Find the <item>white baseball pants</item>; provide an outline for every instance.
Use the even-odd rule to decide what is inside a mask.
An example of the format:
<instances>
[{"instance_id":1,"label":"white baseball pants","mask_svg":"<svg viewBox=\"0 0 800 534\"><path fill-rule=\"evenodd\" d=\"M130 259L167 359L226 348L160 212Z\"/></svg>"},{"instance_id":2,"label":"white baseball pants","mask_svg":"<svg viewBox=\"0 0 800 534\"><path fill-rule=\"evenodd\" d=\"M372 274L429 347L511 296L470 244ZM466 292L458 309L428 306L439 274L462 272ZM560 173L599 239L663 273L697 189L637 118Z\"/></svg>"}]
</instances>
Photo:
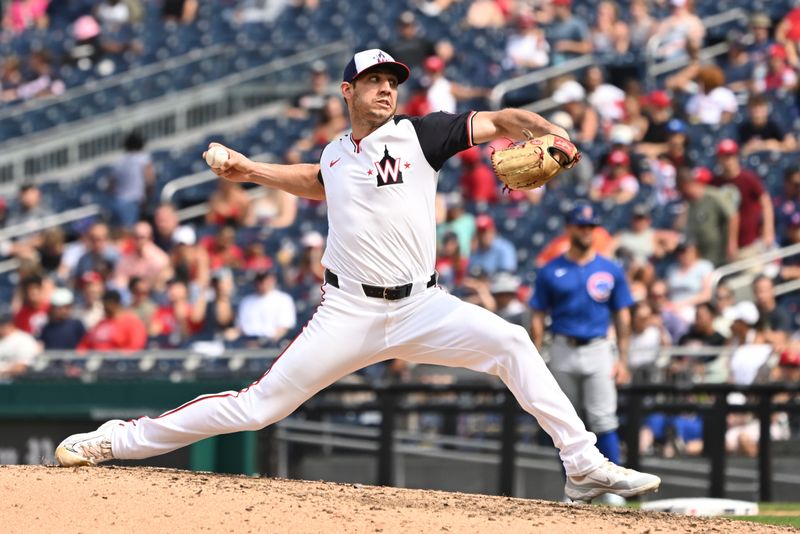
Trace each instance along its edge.
<instances>
[{"instance_id":1,"label":"white baseball pants","mask_svg":"<svg viewBox=\"0 0 800 534\"><path fill-rule=\"evenodd\" d=\"M361 296L324 284L322 303L310 322L261 379L244 389L203 396L155 418L145 417L113 428L112 449L115 458L140 459L166 453L215 435L263 428L286 417L317 392L345 376L373 363L395 358L412 362L462 367L499 376L525 410L534 416L559 449L567 474L581 475L599 466L605 460L595 446L595 435L587 431L570 402L559 387L523 328L510 324L489 311L462 301L435 286L395 302Z\"/></svg>"}]
</instances>

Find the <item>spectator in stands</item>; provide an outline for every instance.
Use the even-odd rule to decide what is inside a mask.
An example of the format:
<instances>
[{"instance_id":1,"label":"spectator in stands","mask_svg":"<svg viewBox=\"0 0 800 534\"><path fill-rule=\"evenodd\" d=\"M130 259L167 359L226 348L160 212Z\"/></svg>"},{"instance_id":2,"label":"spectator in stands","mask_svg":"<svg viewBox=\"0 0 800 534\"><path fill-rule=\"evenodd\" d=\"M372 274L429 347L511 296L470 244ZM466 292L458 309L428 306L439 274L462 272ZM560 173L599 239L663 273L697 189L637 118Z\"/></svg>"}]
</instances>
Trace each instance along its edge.
<instances>
[{"instance_id":1,"label":"spectator in stands","mask_svg":"<svg viewBox=\"0 0 800 534\"><path fill-rule=\"evenodd\" d=\"M28 242L28 244L31 248L31 259L37 262L47 276L54 279L59 279L66 280L69 274L62 267L62 259L65 247L65 235L63 230L59 227L52 227L43 231Z\"/></svg>"},{"instance_id":2,"label":"spectator in stands","mask_svg":"<svg viewBox=\"0 0 800 534\"><path fill-rule=\"evenodd\" d=\"M154 223L154 243L166 252L169 252L174 244L173 235L180 222L175 207L169 203L161 203L155 210L153 219Z\"/></svg>"},{"instance_id":3,"label":"spectator in stands","mask_svg":"<svg viewBox=\"0 0 800 534\"><path fill-rule=\"evenodd\" d=\"M765 341L773 346L776 350L781 351L787 346L792 328L792 318L786 309L777 305L773 280L765 275L759 275L752 282L754 301L759 313L758 330L763 332Z\"/></svg>"},{"instance_id":4,"label":"spectator in stands","mask_svg":"<svg viewBox=\"0 0 800 534\"><path fill-rule=\"evenodd\" d=\"M641 265L648 264L651 258L656 259L662 258L676 247L678 240L678 235L675 231L656 229L652 227L651 207L643 203L639 203L633 207L630 224L626 226L614 236L613 248L615 257L621 249L629 252L634 262Z\"/></svg>"},{"instance_id":5,"label":"spectator in stands","mask_svg":"<svg viewBox=\"0 0 800 534\"><path fill-rule=\"evenodd\" d=\"M26 373L35 358L41 351L39 344L31 334L20 330L14 326L11 312L3 309L0 313L0 381L12 379Z\"/></svg>"},{"instance_id":6,"label":"spectator in stands","mask_svg":"<svg viewBox=\"0 0 800 534\"><path fill-rule=\"evenodd\" d=\"M253 240L244 247L244 257L243 270L256 271L268 269L273 266L272 258L266 254L266 250L264 244L258 240Z\"/></svg>"},{"instance_id":7,"label":"spectator in stands","mask_svg":"<svg viewBox=\"0 0 800 534\"><path fill-rule=\"evenodd\" d=\"M206 216L206 222L210 224L221 225L233 225L237 227L244 225L245 221L247 217L250 199L241 184L225 180L220 180L215 191L212 194L209 200L209 210Z\"/></svg>"},{"instance_id":8,"label":"spectator in stands","mask_svg":"<svg viewBox=\"0 0 800 534\"><path fill-rule=\"evenodd\" d=\"M97 272L90 271L83 274L80 278L80 293L81 299L78 307L75 309L74 316L83 322L87 330L92 328L102 320L104 316L104 309L102 299L105 289L104 278Z\"/></svg>"},{"instance_id":9,"label":"spectator in stands","mask_svg":"<svg viewBox=\"0 0 800 534\"><path fill-rule=\"evenodd\" d=\"M199 0L163 0L162 9L162 17L167 21L171 21L183 23L190 23L194 21L196 17L199 5Z\"/></svg>"},{"instance_id":10,"label":"spectator in stands","mask_svg":"<svg viewBox=\"0 0 800 534\"><path fill-rule=\"evenodd\" d=\"M312 231L304 234L300 240L302 248L296 269L287 269L286 286L303 286L311 288L315 288L323 282L324 278L324 268L321 262L324 251L325 243L325 238L318 231Z\"/></svg>"},{"instance_id":11,"label":"spectator in stands","mask_svg":"<svg viewBox=\"0 0 800 534\"><path fill-rule=\"evenodd\" d=\"M800 213L800 166L790 166L784 171L783 189L782 193L774 198L774 211L776 219L776 230L777 234L780 238L780 245L785 246L789 241L788 231L790 226L790 222L796 213Z\"/></svg>"},{"instance_id":12,"label":"spectator in stands","mask_svg":"<svg viewBox=\"0 0 800 534\"><path fill-rule=\"evenodd\" d=\"M779 23L776 29L775 36L776 40L784 46L787 52L789 63L795 67L800 66L799 58L800 54L800 6L795 1L795 7L787 13Z\"/></svg>"},{"instance_id":13,"label":"spectator in stands","mask_svg":"<svg viewBox=\"0 0 800 534\"><path fill-rule=\"evenodd\" d=\"M650 38L656 30L656 22L649 12L649 8L647 0L632 0L629 7L629 13L630 19L629 23L630 43L630 49L635 52L642 55Z\"/></svg>"},{"instance_id":14,"label":"spectator in stands","mask_svg":"<svg viewBox=\"0 0 800 534\"><path fill-rule=\"evenodd\" d=\"M102 300L104 311L104 318L88 331L79 344L77 350L123 351L135 351L145 349L147 342L147 332L145 324L134 314L123 306L120 293L114 290L109 290L103 295Z\"/></svg>"},{"instance_id":15,"label":"spectator in stands","mask_svg":"<svg viewBox=\"0 0 800 534\"><path fill-rule=\"evenodd\" d=\"M249 346L257 346L265 343L276 342L284 337L296 325L296 314L294 302L290 295L276 288L277 278L275 272L271 270L258 273L255 278L255 284L256 292L244 297L239 306L236 321L237 328L246 339L245 344Z\"/></svg>"},{"instance_id":16,"label":"spectator in stands","mask_svg":"<svg viewBox=\"0 0 800 534\"><path fill-rule=\"evenodd\" d=\"M593 201L606 200L612 200L617 204L626 204L636 196L639 190L639 182L636 176L630 172L630 158L627 153L621 150L614 150L608 156L606 169L592 181L589 196Z\"/></svg>"},{"instance_id":17,"label":"spectator in stands","mask_svg":"<svg viewBox=\"0 0 800 534\"><path fill-rule=\"evenodd\" d=\"M705 33L705 28L701 20L693 11L693 0L669 0L672 7L670 15L662 20L658 24L655 35L659 43L657 54L661 59L670 59L687 58L689 48L701 49Z\"/></svg>"},{"instance_id":18,"label":"spectator in stands","mask_svg":"<svg viewBox=\"0 0 800 534\"><path fill-rule=\"evenodd\" d=\"M717 313L713 322L714 329L720 333L726 340L731 337L731 330L733 311L736 300L734 293L727 283L722 283L717 286L714 297L714 304Z\"/></svg>"},{"instance_id":19,"label":"spectator in stands","mask_svg":"<svg viewBox=\"0 0 800 534\"><path fill-rule=\"evenodd\" d=\"M144 324L148 325L152 324L152 319L158 308L158 307L151 297L151 290L150 286L146 280L136 277L132 277L129 282L128 289L130 297L130 309Z\"/></svg>"},{"instance_id":20,"label":"spectator in stands","mask_svg":"<svg viewBox=\"0 0 800 534\"><path fill-rule=\"evenodd\" d=\"M49 0L10 0L3 18L3 28L13 33L20 33L29 28L46 29L49 21L47 11Z\"/></svg>"},{"instance_id":21,"label":"spectator in stands","mask_svg":"<svg viewBox=\"0 0 800 534\"><path fill-rule=\"evenodd\" d=\"M748 48L748 52L751 62L756 66L766 66L769 49L774 42L770 34L772 22L768 14L760 12L752 15L750 21L750 26L752 34L752 40Z\"/></svg>"},{"instance_id":22,"label":"spectator in stands","mask_svg":"<svg viewBox=\"0 0 800 534\"><path fill-rule=\"evenodd\" d=\"M686 112L691 121L709 125L715 125L726 124L733 120L738 109L738 104L735 94L725 86L725 74L718 65L706 65L700 67L695 78L698 85L698 93L691 97L686 104Z\"/></svg>"},{"instance_id":23,"label":"spectator in stands","mask_svg":"<svg viewBox=\"0 0 800 534\"><path fill-rule=\"evenodd\" d=\"M658 90L654 90L642 98L643 101L644 113L647 118L647 129L641 137L641 142L637 147L638 150L647 154L653 157L665 151L669 133L668 128L668 124L672 118L672 103L668 94L664 91Z\"/></svg>"},{"instance_id":24,"label":"spectator in stands","mask_svg":"<svg viewBox=\"0 0 800 534\"><path fill-rule=\"evenodd\" d=\"M124 0L103 0L100 4L95 7L94 12L98 21L104 29L113 31L131 22L131 14L129 6Z\"/></svg>"},{"instance_id":25,"label":"spectator in stands","mask_svg":"<svg viewBox=\"0 0 800 534\"><path fill-rule=\"evenodd\" d=\"M738 216L735 205L715 188L708 185L708 176L688 167L681 167L678 171L678 188L688 207L676 221L676 227L682 230L690 241L696 244L700 256L708 260L715 266L722 266L728 257L729 251L735 245L738 234Z\"/></svg>"},{"instance_id":26,"label":"spectator in stands","mask_svg":"<svg viewBox=\"0 0 800 534\"><path fill-rule=\"evenodd\" d=\"M420 34L418 24L412 11L403 11L397 20L398 40L388 46L387 52L393 57L409 66L412 71L422 66L425 59L435 54L435 43Z\"/></svg>"},{"instance_id":27,"label":"spectator in stands","mask_svg":"<svg viewBox=\"0 0 800 534\"><path fill-rule=\"evenodd\" d=\"M521 283L518 277L506 272L499 272L492 277L489 288L493 302L489 309L502 318L511 323L528 328L530 324L526 306L520 299L518 294Z\"/></svg>"},{"instance_id":28,"label":"spectator in stands","mask_svg":"<svg viewBox=\"0 0 800 534\"><path fill-rule=\"evenodd\" d=\"M120 257L114 272L115 287L126 288L131 277L137 276L144 279L157 291L163 288L166 281L173 277L173 270L170 264L169 256L152 242L152 228L149 223L140 220L133 228L132 237L133 241L131 250Z\"/></svg>"},{"instance_id":29,"label":"spectator in stands","mask_svg":"<svg viewBox=\"0 0 800 534\"><path fill-rule=\"evenodd\" d=\"M303 119L319 119L325 107L327 99L334 94L330 88L330 77L328 73L326 65L323 61L316 61L311 64L309 88L294 98L292 105L286 112L286 115L292 118Z\"/></svg>"},{"instance_id":30,"label":"spectator in stands","mask_svg":"<svg viewBox=\"0 0 800 534\"><path fill-rule=\"evenodd\" d=\"M758 328L760 317L758 310L754 303L749 301L740 301L733 306L729 314L731 321L731 336L728 343L735 349L729 363L731 381L736 384L747 385L753 383L773 349L766 342L763 331Z\"/></svg>"},{"instance_id":31,"label":"spectator in stands","mask_svg":"<svg viewBox=\"0 0 800 534\"><path fill-rule=\"evenodd\" d=\"M481 214L476 219L477 241L475 249L470 257L469 266L470 271L477 268L481 269L490 276L498 272L503 271L514 273L517 269L517 259L515 247L510 241L498 235L493 219L488 214Z\"/></svg>"},{"instance_id":32,"label":"spectator in stands","mask_svg":"<svg viewBox=\"0 0 800 534\"><path fill-rule=\"evenodd\" d=\"M646 302L638 302L631 308L631 338L629 348L630 354L628 364L633 384L652 383L657 381L659 372L656 366L661 348L671 345L669 334L660 326L660 322L653 315L653 311Z\"/></svg>"},{"instance_id":33,"label":"spectator in stands","mask_svg":"<svg viewBox=\"0 0 800 534\"><path fill-rule=\"evenodd\" d=\"M136 132L131 132L124 140L125 155L112 166L109 176L109 187L111 215L110 221L112 226L123 228L130 228L139 220L143 205L152 197L156 179L155 171L150 154L144 150L145 142L142 136Z\"/></svg>"},{"instance_id":34,"label":"spectator in stands","mask_svg":"<svg viewBox=\"0 0 800 534\"><path fill-rule=\"evenodd\" d=\"M780 272L780 278L783 280L795 280L800 279L800 255L794 255L783 259ZM800 212L795 212L788 220L786 224L786 237L784 242L786 246L795 245L800 244Z\"/></svg>"},{"instance_id":35,"label":"spectator in stands","mask_svg":"<svg viewBox=\"0 0 800 534\"><path fill-rule=\"evenodd\" d=\"M615 85L606 82L604 73L601 67L597 65L592 65L587 69L585 77L585 87L588 94L587 100L598 113L603 121L604 130L608 131L614 124L626 119L625 108L626 92ZM633 138L639 140L638 131L633 131Z\"/></svg>"},{"instance_id":36,"label":"spectator in stands","mask_svg":"<svg viewBox=\"0 0 800 534\"><path fill-rule=\"evenodd\" d=\"M796 90L798 86L798 76L796 71L788 62L788 55L785 47L781 44L775 43L769 47L767 55L767 67L765 72L761 69L756 69L756 77L754 85L754 89L758 92L764 92L785 94Z\"/></svg>"},{"instance_id":37,"label":"spectator in stands","mask_svg":"<svg viewBox=\"0 0 800 534\"><path fill-rule=\"evenodd\" d=\"M724 139L717 145L717 159L722 171L721 175L715 177L712 184L723 189L727 188L731 195L738 195L738 237L736 242L729 245L729 258L734 259L742 259L751 257L766 250L775 243L774 216L772 202L759 177L749 170L742 168L739 157L739 148L737 143L730 139Z\"/></svg>"},{"instance_id":38,"label":"spectator in stands","mask_svg":"<svg viewBox=\"0 0 800 534\"><path fill-rule=\"evenodd\" d=\"M666 277L670 298L674 311L687 322L691 322L694 318L694 311L697 304L710 301L712 285L711 275L714 269L713 263L699 256L696 244L688 240L682 240L675 249L678 262L668 268Z\"/></svg>"},{"instance_id":39,"label":"spectator in stands","mask_svg":"<svg viewBox=\"0 0 800 534\"><path fill-rule=\"evenodd\" d=\"M735 31L728 37L727 42L729 47L727 56L722 62L722 67L724 71L726 82L726 86L738 95L747 95L751 89L754 66L747 51L747 41L745 36Z\"/></svg>"},{"instance_id":40,"label":"spectator in stands","mask_svg":"<svg viewBox=\"0 0 800 534\"><path fill-rule=\"evenodd\" d=\"M9 211L6 224L8 226L16 225L39 220L44 217L53 214L52 210L43 199L39 187L33 183L25 182L20 186L19 193L19 198Z\"/></svg>"},{"instance_id":41,"label":"spectator in stands","mask_svg":"<svg viewBox=\"0 0 800 534\"><path fill-rule=\"evenodd\" d=\"M439 276L438 280L439 284L451 290L461 285L467 272L468 260L468 254L463 254L460 249L458 236L453 232L447 232L440 241L440 245L436 262L436 270Z\"/></svg>"},{"instance_id":42,"label":"spectator in stands","mask_svg":"<svg viewBox=\"0 0 800 534\"><path fill-rule=\"evenodd\" d=\"M349 124L340 97L329 96L326 100L324 108L310 135L299 139L287 152L285 156L286 161L292 163L298 163L307 159L318 159L322 149L331 141L343 132ZM308 157L307 153L314 151L312 155Z\"/></svg>"},{"instance_id":43,"label":"spectator in stands","mask_svg":"<svg viewBox=\"0 0 800 534\"><path fill-rule=\"evenodd\" d=\"M86 236L85 245L86 251L80 258L77 263L74 270L74 276L79 279L85 274L89 272L95 272L107 274L113 271L120 257L119 252L114 243L110 241L108 226L102 222L95 222L90 226L85 235Z\"/></svg>"},{"instance_id":44,"label":"spectator in stands","mask_svg":"<svg viewBox=\"0 0 800 534\"><path fill-rule=\"evenodd\" d=\"M203 316L203 329L192 338L196 340L204 340L208 341L218 339L231 340L237 337L238 333L234 327L235 313L233 302L235 295L235 288L233 274L229 269L220 269L212 272L211 287L212 293L207 300L205 312Z\"/></svg>"},{"instance_id":45,"label":"spectator in stands","mask_svg":"<svg viewBox=\"0 0 800 534\"><path fill-rule=\"evenodd\" d=\"M614 1L604 0L597 4L594 26L590 29L590 37L592 45L592 51L596 54L609 57L621 56L627 53L630 48L630 32L627 24L619 16L619 5Z\"/></svg>"},{"instance_id":46,"label":"spectator in stands","mask_svg":"<svg viewBox=\"0 0 800 534\"><path fill-rule=\"evenodd\" d=\"M495 0L473 0L470 4L466 16L466 23L469 27L476 28L493 28L498 29L503 28L506 24L508 14L508 9L502 3Z\"/></svg>"},{"instance_id":47,"label":"spectator in stands","mask_svg":"<svg viewBox=\"0 0 800 534\"><path fill-rule=\"evenodd\" d=\"M600 123L598 112L586 102L586 92L582 85L574 80L566 80L560 84L551 97L555 103L559 104L561 108L569 114L575 126L576 135L572 138L576 143L589 145L593 143L598 134Z\"/></svg>"},{"instance_id":48,"label":"spectator in stands","mask_svg":"<svg viewBox=\"0 0 800 534\"><path fill-rule=\"evenodd\" d=\"M211 271L225 267L233 269L238 269L243 265L244 259L244 255L242 250L236 243L236 232L234 226L226 225L219 230L214 236L208 235L201 240L201 244L206 250L208 254L210 267Z\"/></svg>"},{"instance_id":49,"label":"spectator in stands","mask_svg":"<svg viewBox=\"0 0 800 534\"><path fill-rule=\"evenodd\" d=\"M21 59L17 56L8 56L2 59L2 71L0 71L0 102L11 101L17 99L17 93L16 89L22 84L23 80Z\"/></svg>"},{"instance_id":50,"label":"spectator in stands","mask_svg":"<svg viewBox=\"0 0 800 534\"><path fill-rule=\"evenodd\" d=\"M454 114L457 110L457 102L484 97L489 95L490 89L472 87L451 81L446 77L444 72L446 63L439 55L434 55L427 58L424 62L424 69L427 79L427 98L428 106L431 111L443 111Z\"/></svg>"},{"instance_id":51,"label":"spectator in stands","mask_svg":"<svg viewBox=\"0 0 800 534\"><path fill-rule=\"evenodd\" d=\"M194 335L202 330L204 317L207 305L205 291L201 291L199 296L194 302L190 302L188 289L186 283L181 280L174 278L167 283L166 292L167 302L157 310L148 326L148 334L150 338L155 338L159 346L166 347L180 347Z\"/></svg>"},{"instance_id":52,"label":"spectator in stands","mask_svg":"<svg viewBox=\"0 0 800 534\"><path fill-rule=\"evenodd\" d=\"M14 316L14 325L19 329L35 336L39 335L42 328L47 321L47 316L50 305L49 304L48 296L45 291L42 278L38 275L34 275L23 279L20 283L20 299L21 303Z\"/></svg>"},{"instance_id":53,"label":"spectator in stands","mask_svg":"<svg viewBox=\"0 0 800 534\"><path fill-rule=\"evenodd\" d=\"M552 5L554 20L544 31L551 46L552 52L552 63L556 65L568 60L593 51L593 47L590 32L587 24L581 19L572 15L572 0L553 0Z\"/></svg>"},{"instance_id":54,"label":"spectator in stands","mask_svg":"<svg viewBox=\"0 0 800 534\"><path fill-rule=\"evenodd\" d=\"M72 306L74 302L73 292L66 288L57 288L51 296L47 323L43 327L39 335L40 340L46 350L74 350L80 342L86 332L86 328L82 321L72 316Z\"/></svg>"},{"instance_id":55,"label":"spectator in stands","mask_svg":"<svg viewBox=\"0 0 800 534\"><path fill-rule=\"evenodd\" d=\"M505 50L504 66L508 69L520 73L546 66L550 61L550 47L541 28L537 24L535 18L529 13L523 12L518 15L516 23L516 30L509 35Z\"/></svg>"},{"instance_id":56,"label":"spectator in stands","mask_svg":"<svg viewBox=\"0 0 800 534\"><path fill-rule=\"evenodd\" d=\"M63 81L57 78L53 71L49 54L44 51L40 50L32 53L29 57L29 69L32 75L29 80L19 85L16 90L16 98L24 100L60 95L65 91L65 85Z\"/></svg>"},{"instance_id":57,"label":"spectator in stands","mask_svg":"<svg viewBox=\"0 0 800 534\"><path fill-rule=\"evenodd\" d=\"M717 315L716 307L710 302L703 302L696 305L694 319L688 331L679 339L679 344L683 346L689 345L695 343L700 346L709 346L720 347L726 344L727 340L714 326Z\"/></svg>"},{"instance_id":58,"label":"spectator in stands","mask_svg":"<svg viewBox=\"0 0 800 534\"><path fill-rule=\"evenodd\" d=\"M498 186L496 177L493 171L482 158L480 147L476 146L459 153L459 158L462 164L462 173L459 180L461 191L466 199L473 202L495 203L498 199Z\"/></svg>"},{"instance_id":59,"label":"spectator in stands","mask_svg":"<svg viewBox=\"0 0 800 534\"><path fill-rule=\"evenodd\" d=\"M687 125L681 119L671 119L666 126L667 139L666 144L666 149L663 155L677 169L683 166L691 168L695 166L692 158L686 149L689 142L688 131Z\"/></svg>"},{"instance_id":60,"label":"spectator in stands","mask_svg":"<svg viewBox=\"0 0 800 534\"><path fill-rule=\"evenodd\" d=\"M210 279L210 262L207 250L197 244L196 233L191 226L185 225L177 228L173 235L174 246L170 254L170 260L175 278L189 285L192 290L208 287Z\"/></svg>"},{"instance_id":61,"label":"spectator in stands","mask_svg":"<svg viewBox=\"0 0 800 534\"><path fill-rule=\"evenodd\" d=\"M738 127L739 141L742 146L742 154L747 155L752 152L769 151L790 152L795 150L797 145L793 133L784 131L776 122L769 117L769 100L763 95L752 95L749 100L747 109L748 113L747 119Z\"/></svg>"},{"instance_id":62,"label":"spectator in stands","mask_svg":"<svg viewBox=\"0 0 800 534\"><path fill-rule=\"evenodd\" d=\"M285 228L294 224L297 214L297 197L289 194L282 190L264 187L259 189L260 195L253 198L250 202L244 224L251 227Z\"/></svg>"},{"instance_id":63,"label":"spectator in stands","mask_svg":"<svg viewBox=\"0 0 800 534\"><path fill-rule=\"evenodd\" d=\"M674 308L668 297L668 288L665 281L658 279L651 284L648 292L647 301L653 311L655 319L660 322L668 333L673 344L677 344L682 336L688 331L688 325L686 321L674 312Z\"/></svg>"},{"instance_id":64,"label":"spectator in stands","mask_svg":"<svg viewBox=\"0 0 800 534\"><path fill-rule=\"evenodd\" d=\"M455 234L458 238L459 251L462 258L468 259L472 249L472 242L476 232L476 221L474 216L465 210L463 198L459 192L453 192L445 195L445 210L446 214L444 220L438 224L437 229L438 240L441 244L445 235L451 232Z\"/></svg>"}]
</instances>

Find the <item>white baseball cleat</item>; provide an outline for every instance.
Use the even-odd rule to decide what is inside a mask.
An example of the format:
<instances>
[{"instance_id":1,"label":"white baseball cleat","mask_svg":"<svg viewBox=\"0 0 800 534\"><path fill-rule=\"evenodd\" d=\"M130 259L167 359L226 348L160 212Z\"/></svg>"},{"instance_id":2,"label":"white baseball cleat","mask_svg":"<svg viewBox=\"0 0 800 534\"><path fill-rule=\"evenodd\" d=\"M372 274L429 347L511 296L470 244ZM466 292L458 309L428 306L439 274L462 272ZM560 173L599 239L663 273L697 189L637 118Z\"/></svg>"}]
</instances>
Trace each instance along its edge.
<instances>
[{"instance_id":1,"label":"white baseball cleat","mask_svg":"<svg viewBox=\"0 0 800 534\"><path fill-rule=\"evenodd\" d=\"M658 490L661 480L658 476L621 467L608 460L595 469L582 476L568 476L565 487L566 496L575 501L587 502L603 494L610 493L626 498L632 497Z\"/></svg>"},{"instance_id":2,"label":"white baseball cleat","mask_svg":"<svg viewBox=\"0 0 800 534\"><path fill-rule=\"evenodd\" d=\"M114 458L111 445L111 428L125 422L121 420L109 420L96 430L92 432L71 435L60 443L55 452L55 456L59 464L64 467L83 466L93 466Z\"/></svg>"}]
</instances>

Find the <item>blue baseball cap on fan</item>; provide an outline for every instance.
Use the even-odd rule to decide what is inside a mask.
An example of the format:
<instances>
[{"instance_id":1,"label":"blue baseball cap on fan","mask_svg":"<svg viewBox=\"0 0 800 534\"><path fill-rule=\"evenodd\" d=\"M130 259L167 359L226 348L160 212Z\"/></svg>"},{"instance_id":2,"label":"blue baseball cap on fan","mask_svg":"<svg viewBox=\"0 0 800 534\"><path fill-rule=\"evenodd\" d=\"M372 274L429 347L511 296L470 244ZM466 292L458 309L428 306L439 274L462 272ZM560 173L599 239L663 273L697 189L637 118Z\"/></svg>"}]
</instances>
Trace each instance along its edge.
<instances>
[{"instance_id":1,"label":"blue baseball cap on fan","mask_svg":"<svg viewBox=\"0 0 800 534\"><path fill-rule=\"evenodd\" d=\"M580 201L575 204L568 217L567 222L569 224L581 226L599 226L601 221L594 208L590 203L584 201Z\"/></svg>"},{"instance_id":2,"label":"blue baseball cap on fan","mask_svg":"<svg viewBox=\"0 0 800 534\"><path fill-rule=\"evenodd\" d=\"M357 52L346 66L343 73L343 81L350 83L366 71L375 67L380 66L390 69L398 78L398 83L402 83L406 81L410 74L410 70L405 64L395 61L393 57L384 51L377 49L370 49L361 52Z\"/></svg>"}]
</instances>

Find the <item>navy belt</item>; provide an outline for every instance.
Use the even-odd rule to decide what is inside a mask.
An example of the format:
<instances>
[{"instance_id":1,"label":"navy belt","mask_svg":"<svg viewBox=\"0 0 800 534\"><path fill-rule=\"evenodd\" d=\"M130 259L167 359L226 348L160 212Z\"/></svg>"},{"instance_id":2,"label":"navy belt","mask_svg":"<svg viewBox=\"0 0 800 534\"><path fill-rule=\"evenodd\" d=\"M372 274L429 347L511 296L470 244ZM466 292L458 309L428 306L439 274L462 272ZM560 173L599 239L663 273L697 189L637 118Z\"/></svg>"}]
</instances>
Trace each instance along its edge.
<instances>
[{"instance_id":1,"label":"navy belt","mask_svg":"<svg viewBox=\"0 0 800 534\"><path fill-rule=\"evenodd\" d=\"M366 297L379 298L387 300L399 300L410 296L413 288L413 283L409 283L404 285L389 287L382 287L365 284L360 284ZM324 278L327 283L339 289L339 279L337 275L326 269L324 273ZM437 276L434 271L426 285L427 289L437 284Z\"/></svg>"},{"instance_id":2,"label":"navy belt","mask_svg":"<svg viewBox=\"0 0 800 534\"><path fill-rule=\"evenodd\" d=\"M573 347L584 346L588 345L594 342L606 338L600 337L583 338L577 337L569 336L562 334L555 334L564 340L566 344Z\"/></svg>"}]
</instances>

